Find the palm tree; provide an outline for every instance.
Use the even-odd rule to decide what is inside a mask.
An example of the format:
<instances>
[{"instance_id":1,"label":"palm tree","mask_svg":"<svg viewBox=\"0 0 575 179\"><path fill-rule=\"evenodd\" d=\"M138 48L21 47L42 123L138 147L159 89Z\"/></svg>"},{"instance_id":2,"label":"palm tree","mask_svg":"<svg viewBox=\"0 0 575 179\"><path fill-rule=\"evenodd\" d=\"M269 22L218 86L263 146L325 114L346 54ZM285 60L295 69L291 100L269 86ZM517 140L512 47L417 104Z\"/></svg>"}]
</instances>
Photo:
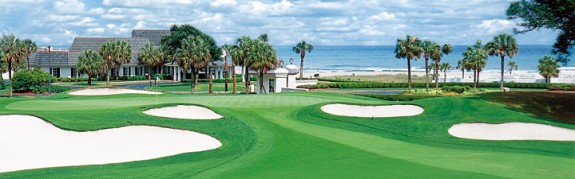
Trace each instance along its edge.
<instances>
[{"instance_id":1,"label":"palm tree","mask_svg":"<svg viewBox=\"0 0 575 179\"><path fill-rule=\"evenodd\" d=\"M446 83L446 75L447 71L451 69L451 65L449 63L445 62L443 63L441 63L440 68L442 72L443 70L444 74L444 83Z\"/></svg>"},{"instance_id":2,"label":"palm tree","mask_svg":"<svg viewBox=\"0 0 575 179\"><path fill-rule=\"evenodd\" d=\"M421 44L421 47L423 51L423 55L425 59L426 79L426 92L430 91L429 90L429 69L428 62L434 47L438 46L437 45L437 43L428 40L424 40Z\"/></svg>"},{"instance_id":3,"label":"palm tree","mask_svg":"<svg viewBox=\"0 0 575 179\"><path fill-rule=\"evenodd\" d=\"M4 53L4 58L7 63L8 68L10 89L9 91L10 95L8 96L12 97L12 72L13 68L12 64L16 64L21 63L19 62L23 60L24 55L24 51L23 45L21 42L15 35L11 34L3 34L1 39L0 42L0 47Z\"/></svg>"},{"instance_id":4,"label":"palm tree","mask_svg":"<svg viewBox=\"0 0 575 179\"><path fill-rule=\"evenodd\" d=\"M251 48L247 57L253 63L250 63L250 68L254 69L254 70L258 71L259 77L259 86L260 90L259 91L263 93L267 93L264 87L263 79L264 75L271 69L275 68L278 61L275 52L274 48L269 44L264 41L257 39L259 40L254 40Z\"/></svg>"},{"instance_id":5,"label":"palm tree","mask_svg":"<svg viewBox=\"0 0 575 179\"><path fill-rule=\"evenodd\" d=\"M296 53L300 54L301 61L300 64L300 80L304 79L303 78L303 64L306 52L306 51L310 54L314 47L312 46L314 45L309 44L304 41L301 41L293 47L292 46L292 51Z\"/></svg>"},{"instance_id":6,"label":"palm tree","mask_svg":"<svg viewBox=\"0 0 575 179\"><path fill-rule=\"evenodd\" d=\"M506 55L510 58L511 58L518 53L519 49L518 45L516 42L515 38L511 35L503 33L496 36L495 36L493 40L489 42L485 45L485 49L490 56L500 56L501 60L501 74L500 89L503 89L504 85L504 59Z\"/></svg>"},{"instance_id":7,"label":"palm tree","mask_svg":"<svg viewBox=\"0 0 575 179\"><path fill-rule=\"evenodd\" d=\"M237 65L241 65L242 63L243 51L241 50L239 46L234 44L235 45L230 45L228 49L232 58L232 70L233 88L233 94L236 94L237 92L237 84L235 66Z\"/></svg>"},{"instance_id":8,"label":"palm tree","mask_svg":"<svg viewBox=\"0 0 575 179\"><path fill-rule=\"evenodd\" d=\"M479 80L479 74L485 66L486 64L487 58L487 54L483 48L479 39L474 46L472 46L468 47L466 51L462 53L466 62L465 66L466 66L474 71L474 92L476 92Z\"/></svg>"},{"instance_id":9,"label":"palm tree","mask_svg":"<svg viewBox=\"0 0 575 179\"><path fill-rule=\"evenodd\" d=\"M104 71L104 75L106 78L107 84L109 84L110 78L110 76L109 71L112 66L114 66L114 61L113 60L115 45L113 42L109 41L107 41L101 45L99 51L98 50L99 55L103 57L104 62L101 64L103 64L102 69Z\"/></svg>"},{"instance_id":10,"label":"palm tree","mask_svg":"<svg viewBox=\"0 0 575 179\"><path fill-rule=\"evenodd\" d=\"M198 38L190 36L182 41L182 48L178 49L177 53L183 61L183 63L187 63L191 69L192 73L191 75L192 77L191 83L192 93L195 93L195 88L197 83L199 70L200 69L207 67L211 59L210 49L208 45L202 38Z\"/></svg>"},{"instance_id":11,"label":"palm tree","mask_svg":"<svg viewBox=\"0 0 575 179\"><path fill-rule=\"evenodd\" d=\"M434 64L432 63L434 62L428 64L428 71L435 71L435 67L436 68ZM432 80L436 80L437 76L437 75L433 73L431 76L432 76Z\"/></svg>"},{"instance_id":12,"label":"palm tree","mask_svg":"<svg viewBox=\"0 0 575 179\"><path fill-rule=\"evenodd\" d=\"M516 61L509 61L507 65L509 66L509 73L512 74L512 70L516 70L518 69L518 65L514 62Z\"/></svg>"},{"instance_id":13,"label":"palm tree","mask_svg":"<svg viewBox=\"0 0 575 179\"><path fill-rule=\"evenodd\" d=\"M140 53L138 55L138 59L139 63L146 65L149 69L151 72L151 68L156 66L161 63L162 58L160 50L158 48L154 48L152 43L148 42L144 44L144 45L141 49ZM148 75L148 79L150 79L150 75Z\"/></svg>"},{"instance_id":14,"label":"palm tree","mask_svg":"<svg viewBox=\"0 0 575 179\"><path fill-rule=\"evenodd\" d=\"M29 70L30 68L29 55L32 53L37 51L37 44L33 41L29 39L26 39L22 41L22 42L25 48L25 54L27 61L27 69Z\"/></svg>"},{"instance_id":15,"label":"palm tree","mask_svg":"<svg viewBox=\"0 0 575 179\"><path fill-rule=\"evenodd\" d=\"M240 65L243 66L244 71L242 72L244 77L246 94L248 94L250 89L249 88L250 84L249 71L249 67L252 59L248 59L247 56L249 53L253 40L248 36L244 36L239 38L235 41L238 47L238 55L239 55L237 59L238 64L236 65Z\"/></svg>"},{"instance_id":16,"label":"palm tree","mask_svg":"<svg viewBox=\"0 0 575 179\"><path fill-rule=\"evenodd\" d=\"M78 63L76 67L77 68L79 72L84 73L88 75L88 85L91 85L92 83L91 79L92 77L100 72L102 68L102 64L104 63L103 58L96 52L92 50L86 50L81 52L80 56L78 58Z\"/></svg>"},{"instance_id":17,"label":"palm tree","mask_svg":"<svg viewBox=\"0 0 575 179\"><path fill-rule=\"evenodd\" d=\"M415 37L413 37L409 35L407 35L405 40L399 39L397 41L396 47L394 51L396 59L406 58L407 59L408 81L408 92L411 92L412 85L411 84L411 66L410 61L413 59L417 60L417 59L421 57L423 51L420 44L420 40Z\"/></svg>"},{"instance_id":18,"label":"palm tree","mask_svg":"<svg viewBox=\"0 0 575 179\"><path fill-rule=\"evenodd\" d=\"M125 40L116 40L114 43L114 54L115 60L113 68L116 68L116 79L117 81L119 77L120 67L121 65L126 63L130 63L132 58L131 55L132 51L131 47L127 41ZM148 72L151 73L151 71Z\"/></svg>"},{"instance_id":19,"label":"palm tree","mask_svg":"<svg viewBox=\"0 0 575 179\"><path fill-rule=\"evenodd\" d=\"M436 45L432 50L431 58L435 60L435 67L436 65L435 72L434 72L436 76L439 76L439 69L440 71L439 63L441 60L441 56L442 58L443 54L447 55L453 51L453 47L449 44L447 44L447 43L442 46ZM438 88L438 78L437 77L435 82L436 84L436 88Z\"/></svg>"},{"instance_id":20,"label":"palm tree","mask_svg":"<svg viewBox=\"0 0 575 179\"><path fill-rule=\"evenodd\" d=\"M466 68L464 67L466 67L465 64L467 63L465 59L461 59L457 61L457 64L456 69L460 69L462 73L462 80L464 77L464 72Z\"/></svg>"},{"instance_id":21,"label":"palm tree","mask_svg":"<svg viewBox=\"0 0 575 179\"><path fill-rule=\"evenodd\" d=\"M553 77L558 77L559 75L559 66L554 58L549 56L545 56L540 59L539 60L538 71L539 69L539 74L545 78L545 82L548 83L550 83L550 78Z\"/></svg>"}]
</instances>

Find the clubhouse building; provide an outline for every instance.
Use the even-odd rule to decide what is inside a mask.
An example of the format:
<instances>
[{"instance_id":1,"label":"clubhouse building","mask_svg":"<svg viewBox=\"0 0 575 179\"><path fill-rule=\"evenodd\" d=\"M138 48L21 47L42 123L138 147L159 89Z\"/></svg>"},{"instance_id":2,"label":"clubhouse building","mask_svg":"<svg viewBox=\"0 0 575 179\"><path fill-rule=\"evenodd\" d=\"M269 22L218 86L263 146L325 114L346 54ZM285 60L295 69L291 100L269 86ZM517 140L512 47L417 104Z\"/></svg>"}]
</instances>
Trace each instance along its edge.
<instances>
[{"instance_id":1,"label":"clubhouse building","mask_svg":"<svg viewBox=\"0 0 575 179\"><path fill-rule=\"evenodd\" d=\"M132 49L131 59L130 63L122 64L119 69L119 76L137 76L160 73L161 70L164 74L169 74L174 81L181 81L184 74L179 66L175 62L169 61L150 70L144 65L139 63L138 59L138 55L145 43L150 42L157 47L161 45L161 36L170 34L170 30L132 30L132 37L75 37L73 42L70 48L66 50L40 49L37 52L30 55L30 66L39 68L47 72L56 77L63 78L70 78L87 77L87 75L79 73L76 68L78 61L78 57L82 51L92 49L90 50L98 51L101 45L107 41L124 40L128 42ZM210 70L215 79L224 78L224 61L217 61L209 65ZM111 76L116 75L116 69L111 69ZM202 76L206 75L205 69L200 72ZM225 59L230 61L232 59Z\"/></svg>"}]
</instances>

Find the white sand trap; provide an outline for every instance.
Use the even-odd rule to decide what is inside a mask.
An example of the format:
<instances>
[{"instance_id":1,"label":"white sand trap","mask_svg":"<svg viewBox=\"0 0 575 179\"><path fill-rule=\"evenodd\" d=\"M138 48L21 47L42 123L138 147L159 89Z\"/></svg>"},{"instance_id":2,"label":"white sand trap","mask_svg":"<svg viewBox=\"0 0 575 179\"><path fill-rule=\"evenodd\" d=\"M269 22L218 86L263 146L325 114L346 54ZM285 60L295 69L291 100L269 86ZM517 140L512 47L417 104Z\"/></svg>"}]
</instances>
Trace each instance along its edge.
<instances>
[{"instance_id":1,"label":"white sand trap","mask_svg":"<svg viewBox=\"0 0 575 179\"><path fill-rule=\"evenodd\" d=\"M216 139L207 135L189 131L148 126L132 126L88 132L76 132L62 130L36 117L21 115L0 115L0 172L4 172L39 168L99 164L118 163L131 161L146 160L190 152L195 152L215 149L223 145Z\"/></svg>"},{"instance_id":2,"label":"white sand trap","mask_svg":"<svg viewBox=\"0 0 575 179\"><path fill-rule=\"evenodd\" d=\"M70 95L85 96L96 96L107 95L128 94L163 94L159 92L156 92L147 91L139 90L125 89L107 88L89 88L91 89L86 89L75 91L69 93Z\"/></svg>"},{"instance_id":3,"label":"white sand trap","mask_svg":"<svg viewBox=\"0 0 575 179\"><path fill-rule=\"evenodd\" d=\"M337 104L329 104L321 107L321 110L327 113L340 116L363 117L390 117L409 116L413 116L418 115L424 112L424 109L418 106L414 105L394 105L372 106L361 106L357 105Z\"/></svg>"},{"instance_id":4,"label":"white sand trap","mask_svg":"<svg viewBox=\"0 0 575 179\"><path fill-rule=\"evenodd\" d=\"M154 116L171 118L199 120L204 119L219 119L224 117L207 108L198 106L188 105L177 105L179 106L166 107L151 109L144 111L144 113L150 115Z\"/></svg>"},{"instance_id":5,"label":"white sand trap","mask_svg":"<svg viewBox=\"0 0 575 179\"><path fill-rule=\"evenodd\" d=\"M487 140L541 140L564 141L575 141L575 130L540 124L530 123L511 122L509 123L496 124L478 123L465 123L453 125L448 131L450 135L460 138Z\"/></svg>"}]
</instances>

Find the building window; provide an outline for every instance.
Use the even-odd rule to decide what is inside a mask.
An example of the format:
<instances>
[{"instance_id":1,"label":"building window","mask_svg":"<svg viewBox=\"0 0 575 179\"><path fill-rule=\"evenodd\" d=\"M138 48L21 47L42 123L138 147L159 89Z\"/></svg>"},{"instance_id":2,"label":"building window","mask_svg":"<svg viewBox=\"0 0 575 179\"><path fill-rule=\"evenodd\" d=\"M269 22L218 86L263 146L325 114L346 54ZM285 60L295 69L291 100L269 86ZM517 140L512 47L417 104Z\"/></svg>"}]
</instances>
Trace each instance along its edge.
<instances>
[{"instance_id":1,"label":"building window","mask_svg":"<svg viewBox=\"0 0 575 179\"><path fill-rule=\"evenodd\" d=\"M55 77L60 78L60 68L51 68L51 73L52 71L51 75Z\"/></svg>"},{"instance_id":2,"label":"building window","mask_svg":"<svg viewBox=\"0 0 575 179\"><path fill-rule=\"evenodd\" d=\"M123 67L123 76L129 76L128 69L125 67Z\"/></svg>"},{"instance_id":3,"label":"building window","mask_svg":"<svg viewBox=\"0 0 575 179\"><path fill-rule=\"evenodd\" d=\"M139 67L135 67L135 75L139 76L140 74L140 72Z\"/></svg>"},{"instance_id":4,"label":"building window","mask_svg":"<svg viewBox=\"0 0 575 179\"><path fill-rule=\"evenodd\" d=\"M76 68L71 68L71 78L77 78L78 76Z\"/></svg>"}]
</instances>

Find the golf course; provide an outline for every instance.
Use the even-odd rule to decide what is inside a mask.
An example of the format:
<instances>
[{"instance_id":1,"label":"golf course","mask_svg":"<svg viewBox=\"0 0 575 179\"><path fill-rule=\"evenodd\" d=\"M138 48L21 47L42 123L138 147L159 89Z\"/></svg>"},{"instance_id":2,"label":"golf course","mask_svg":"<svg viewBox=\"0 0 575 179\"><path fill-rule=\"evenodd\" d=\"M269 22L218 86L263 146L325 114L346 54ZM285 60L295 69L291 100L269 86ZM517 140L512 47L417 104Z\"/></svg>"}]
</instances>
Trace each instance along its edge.
<instances>
[{"instance_id":1,"label":"golf course","mask_svg":"<svg viewBox=\"0 0 575 179\"><path fill-rule=\"evenodd\" d=\"M320 92L304 92L257 95L234 94L179 94L165 93L80 96L64 93L47 96L0 98L0 123L7 119L1 116L14 115L35 116L66 132L82 133L101 132L135 126L157 127L167 130L187 131L216 139L221 143L190 152L177 152L163 156L113 162L37 168L0 172L0 178L92 178L99 177L158 178L399 178L558 178L575 178L575 143L572 136L567 141L549 140L482 140L453 137L448 131L454 125L466 123L487 123L491 124L512 123L539 124L572 132L575 127L572 123L558 122L491 100L489 95L435 97L410 101L389 101L355 95ZM336 115L325 112L322 107L335 104L344 105L367 106L406 106L421 110L413 114L390 117L359 117ZM146 114L155 109L175 109L187 106L207 111L197 113L214 113L215 117L205 120L199 120ZM146 148L135 148L128 151L118 151L115 155L120 158L131 153L147 152ZM16 134L6 134L1 131L0 142L8 138L19 138ZM83 143L100 147L98 141L88 137ZM81 148L67 146L59 150L72 153ZM167 137L175 139L187 134L178 133ZM157 148L170 148L168 145L158 144ZM571 93L564 96L573 99ZM0 148L11 148L3 144ZM19 131L26 133L25 129Z\"/></svg>"}]
</instances>

